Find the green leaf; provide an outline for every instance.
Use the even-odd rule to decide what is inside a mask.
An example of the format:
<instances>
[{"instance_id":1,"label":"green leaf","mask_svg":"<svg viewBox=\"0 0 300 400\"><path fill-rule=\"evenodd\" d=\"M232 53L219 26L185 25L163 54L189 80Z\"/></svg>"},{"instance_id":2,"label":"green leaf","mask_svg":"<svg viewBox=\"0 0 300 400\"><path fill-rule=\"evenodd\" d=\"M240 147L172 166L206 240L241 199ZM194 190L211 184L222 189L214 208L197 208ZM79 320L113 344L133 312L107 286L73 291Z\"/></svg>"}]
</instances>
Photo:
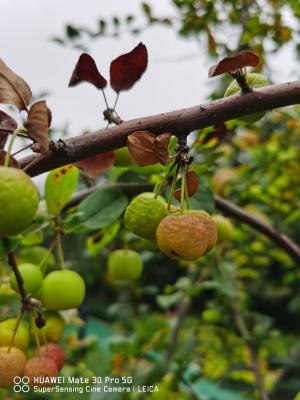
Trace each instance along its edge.
<instances>
[{"instance_id":1,"label":"green leaf","mask_svg":"<svg viewBox=\"0 0 300 400\"><path fill-rule=\"evenodd\" d=\"M98 233L87 238L87 249L92 256L96 256L98 252L108 245L114 238L117 234L119 232L120 226L121 225L119 220L117 220L106 228L102 230Z\"/></svg>"},{"instance_id":2,"label":"green leaf","mask_svg":"<svg viewBox=\"0 0 300 400\"><path fill-rule=\"evenodd\" d=\"M72 165L67 165L54 170L50 172L47 178L45 185L45 198L47 205L48 213L52 215L57 215L68 202L76 188L78 180L78 175L79 173L78 168Z\"/></svg>"},{"instance_id":3,"label":"green leaf","mask_svg":"<svg viewBox=\"0 0 300 400\"><path fill-rule=\"evenodd\" d=\"M200 185L198 191L192 196L190 200L192 209L199 209L204 210L210 213L214 211L215 207L215 203L214 194L212 190L206 181L201 178L199 178L200 181Z\"/></svg>"},{"instance_id":4,"label":"green leaf","mask_svg":"<svg viewBox=\"0 0 300 400\"><path fill-rule=\"evenodd\" d=\"M201 399L212 400L246 400L246 398L241 396L235 392L230 390L221 388L216 384L204 379L200 379L195 383L191 385L194 391L197 395L197 398Z\"/></svg>"},{"instance_id":5,"label":"green leaf","mask_svg":"<svg viewBox=\"0 0 300 400\"><path fill-rule=\"evenodd\" d=\"M116 221L124 211L128 203L128 199L120 190L109 188L105 189L101 189L97 190L90 195L82 201L79 207L79 212L82 212L80 219L84 226L90 229L95 229L104 228Z\"/></svg>"}]
</instances>

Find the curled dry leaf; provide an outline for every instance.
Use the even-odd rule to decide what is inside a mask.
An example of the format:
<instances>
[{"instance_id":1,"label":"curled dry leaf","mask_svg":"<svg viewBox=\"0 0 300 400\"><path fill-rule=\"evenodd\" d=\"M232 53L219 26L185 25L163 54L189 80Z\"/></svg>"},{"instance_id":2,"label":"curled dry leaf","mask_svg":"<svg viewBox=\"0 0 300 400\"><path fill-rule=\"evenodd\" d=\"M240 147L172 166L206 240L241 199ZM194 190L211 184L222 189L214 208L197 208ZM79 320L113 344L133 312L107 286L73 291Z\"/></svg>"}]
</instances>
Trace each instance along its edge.
<instances>
[{"instance_id":1,"label":"curled dry leaf","mask_svg":"<svg viewBox=\"0 0 300 400\"><path fill-rule=\"evenodd\" d=\"M148 131L136 131L128 136L128 150L131 157L137 165L141 166L141 167L154 164L158 162L157 157L155 151L154 144L156 136Z\"/></svg>"},{"instance_id":2,"label":"curled dry leaf","mask_svg":"<svg viewBox=\"0 0 300 400\"><path fill-rule=\"evenodd\" d=\"M167 165L170 162L168 148L169 142L171 138L171 134L169 133L165 133L156 137L154 143L155 154L157 158L158 162L159 162L163 165Z\"/></svg>"},{"instance_id":3,"label":"curled dry leaf","mask_svg":"<svg viewBox=\"0 0 300 400\"><path fill-rule=\"evenodd\" d=\"M110 169L113 165L114 157L114 151L107 151L109 152L102 153L88 158L75 163L73 164L82 170L84 171L84 172L89 178L94 179L106 170Z\"/></svg>"},{"instance_id":4,"label":"curled dry leaf","mask_svg":"<svg viewBox=\"0 0 300 400\"><path fill-rule=\"evenodd\" d=\"M20 168L18 161L14 158L15 157L10 156L9 163L9 167ZM0 152L0 165L3 166L4 164L6 153L7 152L1 149Z\"/></svg>"},{"instance_id":5,"label":"curled dry leaf","mask_svg":"<svg viewBox=\"0 0 300 400\"><path fill-rule=\"evenodd\" d=\"M4 103L13 105L17 107L19 111L27 109L27 107L32 97L32 93L28 85L21 77L16 74L0 59L0 103Z\"/></svg>"},{"instance_id":6,"label":"curled dry leaf","mask_svg":"<svg viewBox=\"0 0 300 400\"><path fill-rule=\"evenodd\" d=\"M0 150L4 148L8 135L9 134L14 132L17 127L17 122L10 116L4 112L0 110Z\"/></svg>"},{"instance_id":7,"label":"curled dry leaf","mask_svg":"<svg viewBox=\"0 0 300 400\"><path fill-rule=\"evenodd\" d=\"M32 105L29 111L27 120L25 125L26 125L28 132L28 136L36 143L33 148L37 153L46 154L49 149L49 142L48 133L49 127L51 123L51 113L46 105L45 101L38 101Z\"/></svg>"},{"instance_id":8,"label":"curled dry leaf","mask_svg":"<svg viewBox=\"0 0 300 400\"><path fill-rule=\"evenodd\" d=\"M147 67L148 61L148 56L147 49L145 45L140 42L131 52L124 54L113 60L110 66L110 83L112 88L117 92L130 89L134 84L134 83L140 79L142 75L145 71Z\"/></svg>"},{"instance_id":9,"label":"curled dry leaf","mask_svg":"<svg viewBox=\"0 0 300 400\"><path fill-rule=\"evenodd\" d=\"M168 149L168 145L171 137L171 133L166 133L156 136L148 131L137 131L128 136L128 150L131 157L137 165L141 166L141 167L157 163L161 163L163 165L167 165L169 161Z\"/></svg>"},{"instance_id":10,"label":"curled dry leaf","mask_svg":"<svg viewBox=\"0 0 300 400\"><path fill-rule=\"evenodd\" d=\"M188 171L186 175L186 179L187 189L189 197L192 197L197 191L199 187L199 181L196 173L194 172L196 171ZM174 193L175 198L179 201L180 201L181 195L181 189L177 189Z\"/></svg>"},{"instance_id":11,"label":"curled dry leaf","mask_svg":"<svg viewBox=\"0 0 300 400\"><path fill-rule=\"evenodd\" d=\"M85 81L90 83L99 89L103 89L106 87L107 83L106 79L101 75L98 69L94 60L89 54L83 53L79 58L71 76L68 87L71 87Z\"/></svg>"},{"instance_id":12,"label":"curled dry leaf","mask_svg":"<svg viewBox=\"0 0 300 400\"><path fill-rule=\"evenodd\" d=\"M255 53L249 50L247 50L242 52L235 56L226 57L224 58L216 64L212 66L209 70L208 77L210 78L225 73L232 72L239 69L249 66L255 67L259 62L259 56Z\"/></svg>"}]
</instances>

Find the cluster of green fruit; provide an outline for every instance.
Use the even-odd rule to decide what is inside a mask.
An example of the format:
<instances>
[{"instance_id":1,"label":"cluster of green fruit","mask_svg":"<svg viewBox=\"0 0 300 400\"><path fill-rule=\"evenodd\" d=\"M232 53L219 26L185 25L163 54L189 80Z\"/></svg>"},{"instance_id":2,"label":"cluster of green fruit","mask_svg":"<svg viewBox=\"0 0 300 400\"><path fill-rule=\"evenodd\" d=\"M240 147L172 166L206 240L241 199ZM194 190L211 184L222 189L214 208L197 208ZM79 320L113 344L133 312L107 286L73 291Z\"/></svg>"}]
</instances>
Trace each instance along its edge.
<instances>
[{"instance_id":1,"label":"cluster of green fruit","mask_svg":"<svg viewBox=\"0 0 300 400\"><path fill-rule=\"evenodd\" d=\"M34 298L36 298L40 300L43 306L50 310L64 310L78 307L82 302L85 296L85 285L84 281L80 275L74 271L66 270L52 271L43 278L42 270L36 265L30 263L20 264L18 268L23 280L23 284L26 292L32 294ZM10 286L16 291L20 291L14 274L11 272L10 281Z\"/></svg>"},{"instance_id":2,"label":"cluster of green fruit","mask_svg":"<svg viewBox=\"0 0 300 400\"><path fill-rule=\"evenodd\" d=\"M65 357L63 349L56 343L62 338L65 327L65 321L61 314L57 312L46 311L43 315L45 325L38 330L35 325L30 327L26 322L21 321L16 332L17 319L8 319L0 323L0 388L11 388L14 384L14 377L19 376L27 376L29 379L29 386L44 386L41 379L40 383L36 382L34 378L44 378L57 376L65 361ZM41 344L37 349L32 350L30 346L30 335L37 335ZM13 342L13 346L11 346L12 338L14 338Z\"/></svg>"},{"instance_id":3,"label":"cluster of green fruit","mask_svg":"<svg viewBox=\"0 0 300 400\"><path fill-rule=\"evenodd\" d=\"M139 195L133 199L127 208L124 217L128 229L137 235L145 239L156 241L160 250L172 258L179 258L185 260L194 260L204 255L214 247L217 242L218 234L217 219L216 221L206 212L202 210L186 210L182 213L176 209L168 211L167 203L162 196L155 197L153 193L146 192Z\"/></svg>"}]
</instances>

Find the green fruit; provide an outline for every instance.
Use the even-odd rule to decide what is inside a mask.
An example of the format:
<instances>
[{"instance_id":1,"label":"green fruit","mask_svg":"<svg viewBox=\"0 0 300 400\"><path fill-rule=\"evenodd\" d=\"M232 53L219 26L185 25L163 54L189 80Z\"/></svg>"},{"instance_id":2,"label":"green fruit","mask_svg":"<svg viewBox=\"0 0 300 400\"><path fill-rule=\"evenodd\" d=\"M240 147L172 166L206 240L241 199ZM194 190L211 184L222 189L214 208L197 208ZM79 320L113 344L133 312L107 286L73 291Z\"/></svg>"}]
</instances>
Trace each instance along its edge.
<instances>
[{"instance_id":1,"label":"green fruit","mask_svg":"<svg viewBox=\"0 0 300 400\"><path fill-rule=\"evenodd\" d=\"M62 338L66 324L65 320L61 314L55 311L48 311L42 314L45 321L45 325L43 328L37 329L39 339L41 343L58 342Z\"/></svg>"},{"instance_id":2,"label":"green fruit","mask_svg":"<svg viewBox=\"0 0 300 400\"><path fill-rule=\"evenodd\" d=\"M34 264L38 266L44 261L43 265L46 269L55 266L55 258L51 252L50 254L48 249L40 246L31 246L27 247L23 247L20 251L17 256L18 263L21 264L26 263L30 263Z\"/></svg>"},{"instance_id":3,"label":"green fruit","mask_svg":"<svg viewBox=\"0 0 300 400\"><path fill-rule=\"evenodd\" d=\"M4 167L0 166L0 173L0 237L5 237L15 235L21 233L30 225L33 220L38 207L39 199L39 194L36 187L28 175L20 169Z\"/></svg>"},{"instance_id":4,"label":"green fruit","mask_svg":"<svg viewBox=\"0 0 300 400\"><path fill-rule=\"evenodd\" d=\"M13 290L11 289L10 285L5 283L0 286L0 306L2 306L10 303L13 301L18 299L19 297L17 293Z\"/></svg>"},{"instance_id":5,"label":"green fruit","mask_svg":"<svg viewBox=\"0 0 300 400\"><path fill-rule=\"evenodd\" d=\"M132 250L125 249L121 249L112 252L109 257L108 262L108 270L113 281L128 281L133 280L139 277L142 272L143 266L143 262L140 255L136 252Z\"/></svg>"},{"instance_id":6,"label":"green fruit","mask_svg":"<svg viewBox=\"0 0 300 400\"><path fill-rule=\"evenodd\" d=\"M10 345L13 334L16 324L16 319L12 318L14 319L9 319L4 321L0 323L0 346L8 346ZM25 322L21 321L18 328L14 341L13 345L18 348L25 350L29 347L30 336L28 327Z\"/></svg>"},{"instance_id":7,"label":"green fruit","mask_svg":"<svg viewBox=\"0 0 300 400\"><path fill-rule=\"evenodd\" d=\"M263 75L255 73L248 73L247 76L247 81L250 87L257 88L267 86L270 84L268 80ZM241 93L241 90L236 80L233 80L227 88L225 92L224 97L232 96L233 95L239 93ZM260 113L256 113L237 118L245 122L247 122L252 123L257 121L262 118L265 114L265 112L258 112Z\"/></svg>"},{"instance_id":8,"label":"green fruit","mask_svg":"<svg viewBox=\"0 0 300 400\"><path fill-rule=\"evenodd\" d=\"M216 215L212 217L214 221L217 226L218 234L218 243L220 243L224 241L225 240L232 240L234 233L234 228L229 218L227 218L221 215Z\"/></svg>"},{"instance_id":9,"label":"green fruit","mask_svg":"<svg viewBox=\"0 0 300 400\"><path fill-rule=\"evenodd\" d=\"M124 216L125 222L129 230L133 232L137 235L145 239L155 240L157 227L162 219L168 215L167 205L164 199L159 195L155 200L154 195L155 194L146 192L139 195L133 199L127 208Z\"/></svg>"},{"instance_id":10,"label":"green fruit","mask_svg":"<svg viewBox=\"0 0 300 400\"><path fill-rule=\"evenodd\" d=\"M116 150L115 151L114 161L114 165L118 167L125 167L129 166L133 164L133 162L131 158L127 147L123 147Z\"/></svg>"},{"instance_id":11,"label":"green fruit","mask_svg":"<svg viewBox=\"0 0 300 400\"><path fill-rule=\"evenodd\" d=\"M32 294L36 292L41 287L43 279L43 275L39 267L33 264L27 263L19 265L19 271L23 279L24 285L24 287L27 292ZM10 278L10 284L11 286L15 291L19 291L19 289L14 273L11 273Z\"/></svg>"},{"instance_id":12,"label":"green fruit","mask_svg":"<svg viewBox=\"0 0 300 400\"><path fill-rule=\"evenodd\" d=\"M69 270L64 270L60 271L54 271L49 273L44 279L41 290L41 300L44 306L50 310L56 311L57 310L64 310L78 307L84 299L85 295L85 284L81 276L76 272Z\"/></svg>"},{"instance_id":13,"label":"green fruit","mask_svg":"<svg viewBox=\"0 0 300 400\"><path fill-rule=\"evenodd\" d=\"M203 311L201 316L203 321L210 324L214 324L220 321L221 319L221 315L220 311L213 309L208 309Z\"/></svg>"}]
</instances>

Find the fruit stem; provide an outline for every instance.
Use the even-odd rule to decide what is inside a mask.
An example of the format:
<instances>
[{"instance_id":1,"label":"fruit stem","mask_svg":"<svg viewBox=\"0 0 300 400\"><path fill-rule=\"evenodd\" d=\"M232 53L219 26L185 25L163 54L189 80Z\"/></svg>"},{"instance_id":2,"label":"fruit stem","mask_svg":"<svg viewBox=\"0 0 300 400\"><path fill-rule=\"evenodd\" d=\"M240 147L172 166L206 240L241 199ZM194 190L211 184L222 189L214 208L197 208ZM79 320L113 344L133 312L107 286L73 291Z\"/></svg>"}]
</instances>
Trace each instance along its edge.
<instances>
[{"instance_id":1,"label":"fruit stem","mask_svg":"<svg viewBox=\"0 0 300 400\"><path fill-rule=\"evenodd\" d=\"M184 164L181 168L182 170L181 188L180 206L180 213L183 214L184 210L185 195L186 183L186 168Z\"/></svg>"},{"instance_id":2,"label":"fruit stem","mask_svg":"<svg viewBox=\"0 0 300 400\"><path fill-rule=\"evenodd\" d=\"M186 207L189 211L190 207L191 209L190 204L189 195L188 191L188 187L187 180L185 180L185 193ZM188 165L185 164L185 177L188 171Z\"/></svg>"},{"instance_id":3,"label":"fruit stem","mask_svg":"<svg viewBox=\"0 0 300 400\"><path fill-rule=\"evenodd\" d=\"M172 183L168 200L168 212L170 209L171 203L173 194L174 194L176 184L177 180L178 173L180 168L180 164L178 162L177 166L176 171L174 175Z\"/></svg>"},{"instance_id":4,"label":"fruit stem","mask_svg":"<svg viewBox=\"0 0 300 400\"><path fill-rule=\"evenodd\" d=\"M157 186L155 190L154 198L156 199L160 193L162 189L162 188L169 177L172 171L178 162L178 160L176 159L171 166L165 175L163 179Z\"/></svg>"},{"instance_id":5,"label":"fruit stem","mask_svg":"<svg viewBox=\"0 0 300 400\"><path fill-rule=\"evenodd\" d=\"M10 156L12 150L13 144L15 140L18 135L19 131L18 127L13 133L10 139L9 143L5 157L4 163L4 167L8 167L9 166Z\"/></svg>"},{"instance_id":6,"label":"fruit stem","mask_svg":"<svg viewBox=\"0 0 300 400\"><path fill-rule=\"evenodd\" d=\"M103 89L101 89L102 93L104 98L105 104L108 110L109 107L105 93Z\"/></svg>"},{"instance_id":7,"label":"fruit stem","mask_svg":"<svg viewBox=\"0 0 300 400\"><path fill-rule=\"evenodd\" d=\"M46 262L50 256L52 254L57 242L58 234L57 232L56 232L50 244L47 255L43 258L39 265L39 267L42 271L44 275L46 271L45 264Z\"/></svg>"},{"instance_id":8,"label":"fruit stem","mask_svg":"<svg viewBox=\"0 0 300 400\"><path fill-rule=\"evenodd\" d=\"M23 310L21 310L20 312L19 310L17 317L16 322L13 333L9 346L7 352L8 353L10 352L12 347L13 347L17 331L22 319L23 315Z\"/></svg>"},{"instance_id":9,"label":"fruit stem","mask_svg":"<svg viewBox=\"0 0 300 400\"><path fill-rule=\"evenodd\" d=\"M29 313L30 317L30 321L34 335L34 338L36 343L39 356L40 356L40 343L37 331L37 327L36 327L34 319L32 314L32 310L30 310Z\"/></svg>"},{"instance_id":10,"label":"fruit stem","mask_svg":"<svg viewBox=\"0 0 300 400\"><path fill-rule=\"evenodd\" d=\"M61 235L60 231L58 231L57 236L57 253L60 266L63 271L65 267L64 264L64 257L62 245Z\"/></svg>"}]
</instances>

